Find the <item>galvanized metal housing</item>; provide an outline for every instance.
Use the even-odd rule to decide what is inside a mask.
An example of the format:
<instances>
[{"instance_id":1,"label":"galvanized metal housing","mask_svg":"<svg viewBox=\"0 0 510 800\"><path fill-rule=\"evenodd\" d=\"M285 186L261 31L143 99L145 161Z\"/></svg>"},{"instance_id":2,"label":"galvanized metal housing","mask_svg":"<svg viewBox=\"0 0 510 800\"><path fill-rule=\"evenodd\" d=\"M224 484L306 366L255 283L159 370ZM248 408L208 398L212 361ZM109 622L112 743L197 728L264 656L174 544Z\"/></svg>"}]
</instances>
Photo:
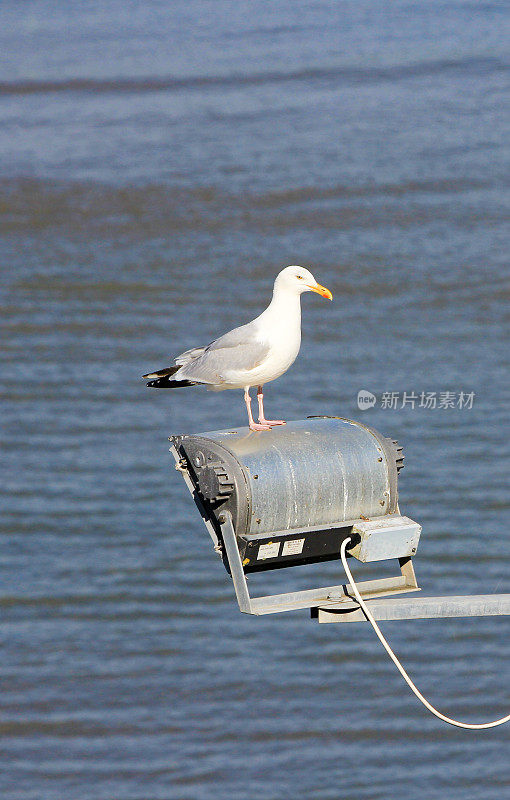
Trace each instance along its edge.
<instances>
[{"instance_id":1,"label":"galvanized metal housing","mask_svg":"<svg viewBox=\"0 0 510 800\"><path fill-rule=\"evenodd\" d=\"M254 433L245 428L171 437L172 442L190 477L208 518L220 536L225 513L230 514L246 570L276 566L282 560L296 563L338 556L340 528L351 529L354 520L379 518L397 513L398 507L397 480L403 457L401 449L395 441L360 423L342 418L321 417L291 422L263 433ZM276 545L290 536L290 541L281 548ZM297 532L308 535L297 538Z\"/></svg>"}]
</instances>

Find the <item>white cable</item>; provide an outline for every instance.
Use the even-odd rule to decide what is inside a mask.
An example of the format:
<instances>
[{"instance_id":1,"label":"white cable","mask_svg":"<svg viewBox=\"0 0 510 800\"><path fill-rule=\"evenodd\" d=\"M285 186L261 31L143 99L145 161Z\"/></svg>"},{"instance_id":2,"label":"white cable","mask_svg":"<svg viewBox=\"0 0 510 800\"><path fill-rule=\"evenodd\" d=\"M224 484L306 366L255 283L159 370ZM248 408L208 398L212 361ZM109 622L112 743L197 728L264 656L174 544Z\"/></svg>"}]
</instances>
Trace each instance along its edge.
<instances>
[{"instance_id":1,"label":"white cable","mask_svg":"<svg viewBox=\"0 0 510 800\"><path fill-rule=\"evenodd\" d=\"M367 605L362 598L356 585L349 567L347 563L346 553L347 545L351 540L348 538L343 541L341 547L341 559L352 590L360 606L386 651L406 682L413 692L428 710L438 718L451 725L466 729L479 730L495 727L510 721L510 714L497 720L486 723L474 724L459 722L444 715L432 706L421 693L415 685L385 639Z\"/></svg>"}]
</instances>

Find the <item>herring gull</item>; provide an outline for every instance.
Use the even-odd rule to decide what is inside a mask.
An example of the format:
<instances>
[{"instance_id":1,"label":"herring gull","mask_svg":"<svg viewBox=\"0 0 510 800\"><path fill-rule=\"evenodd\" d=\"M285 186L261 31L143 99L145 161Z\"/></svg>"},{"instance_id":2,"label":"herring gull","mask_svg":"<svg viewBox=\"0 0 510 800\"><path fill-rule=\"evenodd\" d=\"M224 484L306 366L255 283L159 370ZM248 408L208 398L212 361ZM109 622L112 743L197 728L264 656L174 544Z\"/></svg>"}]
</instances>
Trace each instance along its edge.
<instances>
[{"instance_id":1,"label":"herring gull","mask_svg":"<svg viewBox=\"0 0 510 800\"><path fill-rule=\"evenodd\" d=\"M201 384L214 391L239 388L244 389L244 397L248 414L249 428L253 431L269 430L272 426L285 424L283 420L269 420L265 418L263 403L263 385L281 376L294 362L299 352L301 340L301 312L300 297L303 292L312 291L332 300L331 292L317 282L309 270L299 266L288 266L279 273L275 280L271 303L256 319L223 335L206 346L189 349L176 358L173 366L146 374L142 377L149 380L146 386L157 388L176 388ZM259 411L259 423L253 420L249 390L251 386L256 386Z\"/></svg>"}]
</instances>

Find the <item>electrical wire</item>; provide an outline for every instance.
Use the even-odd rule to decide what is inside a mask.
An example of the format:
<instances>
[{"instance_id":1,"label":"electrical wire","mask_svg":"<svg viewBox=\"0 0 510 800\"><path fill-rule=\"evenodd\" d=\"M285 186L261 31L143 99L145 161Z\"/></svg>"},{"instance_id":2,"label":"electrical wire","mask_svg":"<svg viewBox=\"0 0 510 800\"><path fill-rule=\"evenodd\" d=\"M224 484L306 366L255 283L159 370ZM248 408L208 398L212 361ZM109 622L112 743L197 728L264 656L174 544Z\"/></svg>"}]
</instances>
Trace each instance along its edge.
<instances>
[{"instance_id":1,"label":"electrical wire","mask_svg":"<svg viewBox=\"0 0 510 800\"><path fill-rule=\"evenodd\" d=\"M430 712L443 721L451 725L465 729L478 730L492 728L503 724L510 721L510 714L506 716L491 722L475 724L461 722L448 717L440 712L428 702L413 682L393 651L385 638L379 628L376 621L362 597L357 587L347 562L346 552L348 543L352 540L349 537L342 542L341 549L341 557L342 563L354 595L366 617L372 626L378 638L393 662L408 685L416 696Z\"/></svg>"}]
</instances>

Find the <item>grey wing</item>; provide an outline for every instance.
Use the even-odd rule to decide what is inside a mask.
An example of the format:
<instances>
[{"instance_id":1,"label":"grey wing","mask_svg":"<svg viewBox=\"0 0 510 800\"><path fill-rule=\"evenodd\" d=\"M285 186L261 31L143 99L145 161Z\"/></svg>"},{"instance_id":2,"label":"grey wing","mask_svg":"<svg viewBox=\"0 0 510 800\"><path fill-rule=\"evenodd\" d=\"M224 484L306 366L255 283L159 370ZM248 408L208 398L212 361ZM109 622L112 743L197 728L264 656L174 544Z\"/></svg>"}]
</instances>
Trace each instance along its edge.
<instances>
[{"instance_id":1,"label":"grey wing","mask_svg":"<svg viewBox=\"0 0 510 800\"><path fill-rule=\"evenodd\" d=\"M183 366L183 365L187 364L201 355L206 351L206 347L195 347L197 348L192 348L184 352L175 358L175 365Z\"/></svg>"},{"instance_id":2,"label":"grey wing","mask_svg":"<svg viewBox=\"0 0 510 800\"><path fill-rule=\"evenodd\" d=\"M251 322L229 332L210 343L202 354L184 366L179 372L179 378L193 379L203 383L216 384L225 383L232 373L241 373L253 369L264 361L269 351L269 345L257 339L257 330Z\"/></svg>"},{"instance_id":3,"label":"grey wing","mask_svg":"<svg viewBox=\"0 0 510 800\"><path fill-rule=\"evenodd\" d=\"M266 346L258 340L258 329L254 321L242 326L235 328L213 341L207 346L206 351L212 351L222 349L228 349L258 343L260 347Z\"/></svg>"}]
</instances>

